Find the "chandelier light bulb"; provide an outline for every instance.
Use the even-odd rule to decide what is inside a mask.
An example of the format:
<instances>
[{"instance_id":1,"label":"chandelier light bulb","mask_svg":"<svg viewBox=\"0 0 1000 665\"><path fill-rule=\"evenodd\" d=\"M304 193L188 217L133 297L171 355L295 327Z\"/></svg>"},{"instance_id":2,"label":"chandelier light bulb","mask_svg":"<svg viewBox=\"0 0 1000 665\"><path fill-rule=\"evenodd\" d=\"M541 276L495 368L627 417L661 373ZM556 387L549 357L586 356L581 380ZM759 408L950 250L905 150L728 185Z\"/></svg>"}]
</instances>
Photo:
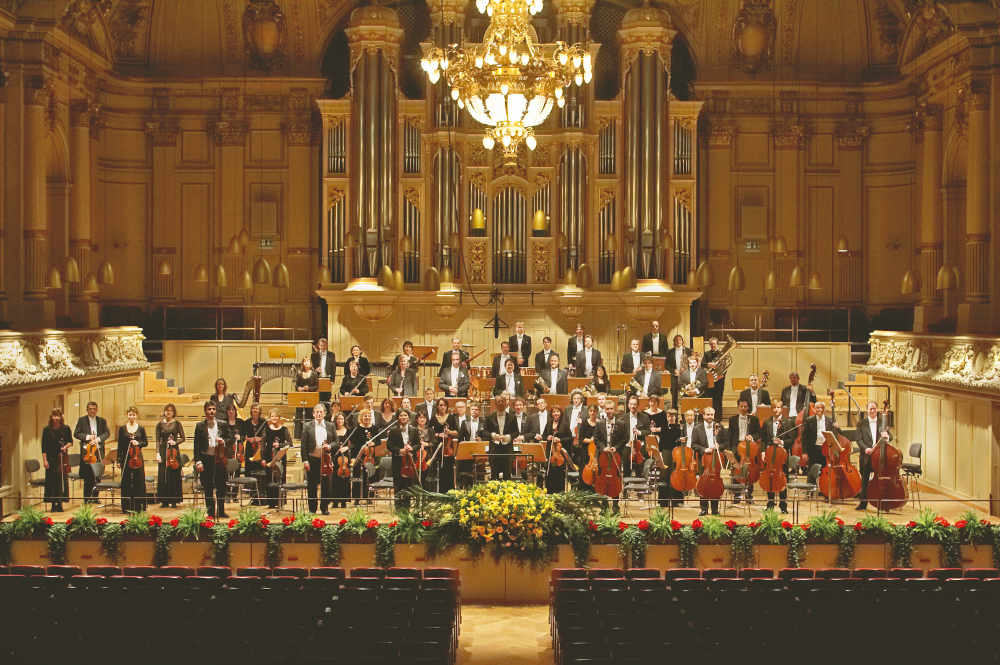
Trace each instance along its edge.
<instances>
[{"instance_id":1,"label":"chandelier light bulb","mask_svg":"<svg viewBox=\"0 0 1000 665\"><path fill-rule=\"evenodd\" d=\"M586 53L583 57L583 65L585 69L591 69L592 65L592 58L590 53Z\"/></svg>"},{"instance_id":2,"label":"chandelier light bulb","mask_svg":"<svg viewBox=\"0 0 1000 665\"><path fill-rule=\"evenodd\" d=\"M520 57L520 62L522 66L526 66L528 64L529 60L529 56L527 53L523 53Z\"/></svg>"},{"instance_id":3,"label":"chandelier light bulb","mask_svg":"<svg viewBox=\"0 0 1000 665\"><path fill-rule=\"evenodd\" d=\"M462 100L460 99L457 100L457 105L460 110L463 109L464 109L465 106Z\"/></svg>"},{"instance_id":4,"label":"chandelier light bulb","mask_svg":"<svg viewBox=\"0 0 1000 665\"><path fill-rule=\"evenodd\" d=\"M452 99L457 101L459 98L459 92L457 88L452 88L451 91L451 97Z\"/></svg>"},{"instance_id":5,"label":"chandelier light bulb","mask_svg":"<svg viewBox=\"0 0 1000 665\"><path fill-rule=\"evenodd\" d=\"M426 58L421 58L420 65L422 70L426 72L430 71L429 70L429 64Z\"/></svg>"},{"instance_id":6,"label":"chandelier light bulb","mask_svg":"<svg viewBox=\"0 0 1000 665\"><path fill-rule=\"evenodd\" d=\"M574 79L575 82L578 87L582 85L583 81L583 75L579 72L575 74Z\"/></svg>"},{"instance_id":7,"label":"chandelier light bulb","mask_svg":"<svg viewBox=\"0 0 1000 665\"><path fill-rule=\"evenodd\" d=\"M592 72L589 70L585 70L583 77L584 83L590 83L592 79Z\"/></svg>"},{"instance_id":8,"label":"chandelier light bulb","mask_svg":"<svg viewBox=\"0 0 1000 665\"><path fill-rule=\"evenodd\" d=\"M431 84L436 84L440 78L440 73L436 69L429 72L428 77Z\"/></svg>"},{"instance_id":9,"label":"chandelier light bulb","mask_svg":"<svg viewBox=\"0 0 1000 665\"><path fill-rule=\"evenodd\" d=\"M537 141L533 135L529 135L525 140L525 142L530 151L534 151L537 145Z\"/></svg>"},{"instance_id":10,"label":"chandelier light bulb","mask_svg":"<svg viewBox=\"0 0 1000 665\"><path fill-rule=\"evenodd\" d=\"M554 90L554 96L558 99L562 97L563 95L563 91L562 87L556 87Z\"/></svg>"},{"instance_id":11,"label":"chandelier light bulb","mask_svg":"<svg viewBox=\"0 0 1000 665\"><path fill-rule=\"evenodd\" d=\"M440 66L442 70L447 70L449 66L449 61L447 58L443 58L445 59L442 59L441 64Z\"/></svg>"},{"instance_id":12,"label":"chandelier light bulb","mask_svg":"<svg viewBox=\"0 0 1000 665\"><path fill-rule=\"evenodd\" d=\"M495 146L495 141L491 136L487 135L484 136L482 141L483 147L487 150L492 150Z\"/></svg>"},{"instance_id":13,"label":"chandelier light bulb","mask_svg":"<svg viewBox=\"0 0 1000 665\"><path fill-rule=\"evenodd\" d=\"M508 46L505 44L501 43L498 47L499 54L502 56L506 55L508 51Z\"/></svg>"},{"instance_id":14,"label":"chandelier light bulb","mask_svg":"<svg viewBox=\"0 0 1000 665\"><path fill-rule=\"evenodd\" d=\"M500 91L503 96L506 96L509 92L509 88L508 84L504 83L500 85Z\"/></svg>"},{"instance_id":15,"label":"chandelier light bulb","mask_svg":"<svg viewBox=\"0 0 1000 665\"><path fill-rule=\"evenodd\" d=\"M509 147L509 146L511 142L511 138L508 134L504 134L501 140L503 147Z\"/></svg>"},{"instance_id":16,"label":"chandelier light bulb","mask_svg":"<svg viewBox=\"0 0 1000 665\"><path fill-rule=\"evenodd\" d=\"M558 56L558 60L560 64L561 65L565 65L568 61L568 57L565 51L561 51Z\"/></svg>"},{"instance_id":17,"label":"chandelier light bulb","mask_svg":"<svg viewBox=\"0 0 1000 665\"><path fill-rule=\"evenodd\" d=\"M475 61L475 67L481 69L483 66L484 62L482 56L476 56Z\"/></svg>"},{"instance_id":18,"label":"chandelier light bulb","mask_svg":"<svg viewBox=\"0 0 1000 665\"><path fill-rule=\"evenodd\" d=\"M488 6L487 9L486 13L488 17L492 17L494 12L492 6Z\"/></svg>"},{"instance_id":19,"label":"chandelier light bulb","mask_svg":"<svg viewBox=\"0 0 1000 665\"><path fill-rule=\"evenodd\" d=\"M573 58L573 65L574 69L579 69L582 63L582 59L580 55L575 55Z\"/></svg>"},{"instance_id":20,"label":"chandelier light bulb","mask_svg":"<svg viewBox=\"0 0 1000 665\"><path fill-rule=\"evenodd\" d=\"M563 108L565 105L565 98L560 96L561 97L558 97L556 101L557 105L559 108Z\"/></svg>"}]
</instances>

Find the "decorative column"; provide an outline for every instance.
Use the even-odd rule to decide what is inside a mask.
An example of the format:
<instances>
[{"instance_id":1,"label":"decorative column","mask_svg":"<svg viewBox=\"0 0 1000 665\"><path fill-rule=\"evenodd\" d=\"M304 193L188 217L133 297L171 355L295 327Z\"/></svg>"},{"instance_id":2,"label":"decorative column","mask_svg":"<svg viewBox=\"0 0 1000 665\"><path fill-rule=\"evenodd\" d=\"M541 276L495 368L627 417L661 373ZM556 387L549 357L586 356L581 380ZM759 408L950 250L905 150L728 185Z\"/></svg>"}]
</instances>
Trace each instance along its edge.
<instances>
[{"instance_id":1,"label":"decorative column","mask_svg":"<svg viewBox=\"0 0 1000 665\"><path fill-rule=\"evenodd\" d=\"M964 275L965 279L965 300L958 308L958 333L989 333L991 326L990 298L989 169L989 84L985 81L973 81L970 89L968 129L968 162L966 186L966 246Z\"/></svg>"},{"instance_id":2,"label":"decorative column","mask_svg":"<svg viewBox=\"0 0 1000 665\"><path fill-rule=\"evenodd\" d=\"M918 121L922 122L923 155L921 193L920 262L921 290L919 301L914 314L914 331L924 332L942 316L942 297L937 288L937 275L943 260L942 208L941 201L942 167L942 142L941 111L938 106L928 105L919 111Z\"/></svg>"},{"instance_id":3,"label":"decorative column","mask_svg":"<svg viewBox=\"0 0 1000 665\"><path fill-rule=\"evenodd\" d=\"M99 309L93 293L85 291L87 276L93 272L90 255L92 238L91 219L92 202L91 183L91 125L95 108L89 100L80 100L72 103L70 111L70 163L72 186L70 193L69 232L69 254L78 262L81 278L80 282L70 285L70 314L74 322L85 327L99 327Z\"/></svg>"},{"instance_id":4,"label":"decorative column","mask_svg":"<svg viewBox=\"0 0 1000 665\"><path fill-rule=\"evenodd\" d=\"M584 43L588 40L588 27L591 17L591 13L595 0L554 0L557 16L559 39L569 44ZM566 101L565 106L561 109L560 123L563 128L584 128L587 124L588 94L592 87L569 86L565 91Z\"/></svg>"},{"instance_id":5,"label":"decorative column","mask_svg":"<svg viewBox=\"0 0 1000 665\"><path fill-rule=\"evenodd\" d=\"M624 164L625 210L624 219L627 235L633 239L633 251L627 254L638 278L663 278L663 267L658 259L661 232L667 220L665 193L669 191L668 81L672 38L677 34L666 11L645 4L626 13L618 33L621 44L622 70L624 78L622 114L624 118L625 155Z\"/></svg>"},{"instance_id":6,"label":"decorative column","mask_svg":"<svg viewBox=\"0 0 1000 665\"><path fill-rule=\"evenodd\" d=\"M47 284L48 271L50 267L46 180L45 147L48 132L47 117L52 101L52 90L44 85L25 87L23 172L24 192L24 244L23 248L24 300L21 321L34 327L55 327L55 302L49 295Z\"/></svg>"},{"instance_id":7,"label":"decorative column","mask_svg":"<svg viewBox=\"0 0 1000 665\"><path fill-rule=\"evenodd\" d=\"M397 167L398 151L396 135L397 129L398 53L403 34L395 10L379 5L370 5L354 9L346 33L350 44L352 88L351 127L352 140L351 197L353 212L350 224L357 242L353 277L376 277L383 265L393 266L395 253L393 240L397 217L398 189Z\"/></svg>"},{"instance_id":8,"label":"decorative column","mask_svg":"<svg viewBox=\"0 0 1000 665\"><path fill-rule=\"evenodd\" d=\"M6 288L7 288L5 272L6 268L5 253L7 249L5 238L7 225L5 221L7 216L5 196L7 187L6 176L7 141L0 141L0 321L6 321L8 317L7 307L8 307ZM6 74L0 66L0 128L7 132L5 115L6 109L6 89L7 79Z\"/></svg>"},{"instance_id":9,"label":"decorative column","mask_svg":"<svg viewBox=\"0 0 1000 665\"><path fill-rule=\"evenodd\" d=\"M872 130L859 113L861 102L853 97L848 103L848 111L856 114L836 127L835 140L841 162L841 192L838 198L843 202L839 218L834 220L833 243L838 242L841 233L849 240L846 252L838 250L834 258L833 282L834 286L833 298L836 303L863 302L863 256L862 247L866 244L865 229L862 223L864 219L864 191L863 180L864 162L863 147Z\"/></svg>"}]
</instances>

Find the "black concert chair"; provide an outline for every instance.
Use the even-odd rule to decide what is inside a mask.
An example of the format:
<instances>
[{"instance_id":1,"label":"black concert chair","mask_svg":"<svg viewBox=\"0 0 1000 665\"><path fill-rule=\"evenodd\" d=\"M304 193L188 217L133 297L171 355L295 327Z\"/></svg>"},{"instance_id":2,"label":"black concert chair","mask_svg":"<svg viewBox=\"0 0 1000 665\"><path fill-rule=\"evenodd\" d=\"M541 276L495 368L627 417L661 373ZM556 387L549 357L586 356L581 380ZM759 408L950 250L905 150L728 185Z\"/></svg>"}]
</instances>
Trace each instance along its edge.
<instances>
[{"instance_id":1,"label":"black concert chair","mask_svg":"<svg viewBox=\"0 0 1000 665\"><path fill-rule=\"evenodd\" d=\"M114 575L121 575L121 567L108 565L99 565L95 566L88 566L85 573L89 576L102 576L106 577Z\"/></svg>"},{"instance_id":2,"label":"black concert chair","mask_svg":"<svg viewBox=\"0 0 1000 665\"><path fill-rule=\"evenodd\" d=\"M350 569L349 574L351 578L368 578L383 579L385 576L385 569L376 567L358 567Z\"/></svg>"},{"instance_id":3,"label":"black concert chair","mask_svg":"<svg viewBox=\"0 0 1000 665\"><path fill-rule=\"evenodd\" d=\"M82 571L80 567L72 565L51 565L46 568L46 575L56 575L65 578L82 574Z\"/></svg>"},{"instance_id":4,"label":"black concert chair","mask_svg":"<svg viewBox=\"0 0 1000 665\"><path fill-rule=\"evenodd\" d=\"M43 491L45 484L44 475L40 478L34 478L33 474L37 472L41 469L41 464L38 459L32 459L34 458L25 460L24 465L25 474L26 474L29 488L38 488ZM40 502L43 496L39 496L38 499Z\"/></svg>"},{"instance_id":5,"label":"black concert chair","mask_svg":"<svg viewBox=\"0 0 1000 665\"><path fill-rule=\"evenodd\" d=\"M105 506L120 506L115 500L115 493L120 492L121 486L120 480L110 479L106 479L103 477L105 466L103 462L97 462L92 465L95 477L97 481L94 490L99 498L101 492L111 492L111 501Z\"/></svg>"},{"instance_id":6,"label":"black concert chair","mask_svg":"<svg viewBox=\"0 0 1000 665\"><path fill-rule=\"evenodd\" d=\"M918 507L921 505L918 480L922 475L922 443L916 442L912 442L909 447L908 453L910 457L916 460L916 462L904 462L901 467L904 478L910 490L910 496L914 498Z\"/></svg>"},{"instance_id":7,"label":"black concert chair","mask_svg":"<svg viewBox=\"0 0 1000 665\"><path fill-rule=\"evenodd\" d=\"M963 576L967 578L988 579L992 579L1000 577L1000 571L996 568L965 568Z\"/></svg>"},{"instance_id":8,"label":"black concert chair","mask_svg":"<svg viewBox=\"0 0 1000 665\"><path fill-rule=\"evenodd\" d=\"M797 579L812 579L814 576L814 572L812 569L802 568L784 568L778 571L778 578L784 580Z\"/></svg>"},{"instance_id":9,"label":"black concert chair","mask_svg":"<svg viewBox=\"0 0 1000 665\"><path fill-rule=\"evenodd\" d=\"M454 568L424 568L422 574L424 579L431 579L442 578L459 579L459 574L458 569ZM582 569L554 569L553 572L556 570L584 570Z\"/></svg>"},{"instance_id":10,"label":"black concert chair","mask_svg":"<svg viewBox=\"0 0 1000 665\"><path fill-rule=\"evenodd\" d=\"M251 577L260 578L272 576L272 570L267 567L241 567L236 569L235 574L239 577Z\"/></svg>"},{"instance_id":11,"label":"black concert chair","mask_svg":"<svg viewBox=\"0 0 1000 665\"><path fill-rule=\"evenodd\" d=\"M344 579L345 575L345 570L340 567L314 567L310 569L310 577L318 577L336 579Z\"/></svg>"}]
</instances>

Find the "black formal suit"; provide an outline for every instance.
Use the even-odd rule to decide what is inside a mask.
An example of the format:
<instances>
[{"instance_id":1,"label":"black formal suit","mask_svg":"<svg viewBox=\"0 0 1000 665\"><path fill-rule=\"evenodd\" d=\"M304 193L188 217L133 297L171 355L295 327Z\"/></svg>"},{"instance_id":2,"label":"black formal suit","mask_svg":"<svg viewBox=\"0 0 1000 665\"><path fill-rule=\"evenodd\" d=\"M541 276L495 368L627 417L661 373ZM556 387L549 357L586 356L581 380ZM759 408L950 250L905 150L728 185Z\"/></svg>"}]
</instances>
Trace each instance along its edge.
<instances>
[{"instance_id":1,"label":"black formal suit","mask_svg":"<svg viewBox=\"0 0 1000 665\"><path fill-rule=\"evenodd\" d=\"M736 414L729 418L728 428L725 433L728 448L736 452L741 441L740 436L739 423L740 415ZM761 438L760 424L756 417L748 414L747 419L746 433L758 442ZM752 498L753 488L752 483L746 485L745 494L748 501ZM736 497L736 502L740 498Z\"/></svg>"},{"instance_id":2,"label":"black formal suit","mask_svg":"<svg viewBox=\"0 0 1000 665\"><path fill-rule=\"evenodd\" d=\"M568 363L574 362L578 352L584 348L584 337L578 338L574 336L569 338L567 345L567 351L566 358Z\"/></svg>"},{"instance_id":3,"label":"black formal suit","mask_svg":"<svg viewBox=\"0 0 1000 665\"><path fill-rule=\"evenodd\" d=\"M661 373L655 370L654 369L651 373L648 388L646 392L646 396L657 395L662 395ZM633 379L641 386L643 386L645 381L645 369L641 369L634 374Z\"/></svg>"},{"instance_id":4,"label":"black formal suit","mask_svg":"<svg viewBox=\"0 0 1000 665\"><path fill-rule=\"evenodd\" d=\"M508 456L513 453L513 439L520 434L515 422L513 412L504 412L504 420L501 425L499 413L495 412L486 419L486 432L489 436L490 465L493 479L498 479L501 473L505 479L511 478L512 458ZM494 440L494 437L501 437L505 437L501 440Z\"/></svg>"},{"instance_id":5,"label":"black formal suit","mask_svg":"<svg viewBox=\"0 0 1000 665\"><path fill-rule=\"evenodd\" d=\"M303 425L300 446L300 455L302 462L309 462L309 468L306 473L309 512L315 512L317 507L317 493L320 498L319 505L321 512L326 513L332 494L332 477L322 477L321 468L322 455L314 458L313 454L317 447L318 438L317 434L318 430L316 420L311 420ZM332 423L324 421L322 427L325 434L325 443L331 446L331 455L336 455L333 449L335 434L335 430Z\"/></svg>"},{"instance_id":6,"label":"black formal suit","mask_svg":"<svg viewBox=\"0 0 1000 665\"><path fill-rule=\"evenodd\" d=\"M881 416L877 416L875 422L875 433L873 438L871 422L865 413L857 426L857 440L859 456L859 470L862 480L862 487L860 495L860 507L867 507L867 490L872 472L871 457L866 451L871 448L875 448L884 434L888 437L888 441L892 441L893 437L884 425L884 420Z\"/></svg>"},{"instance_id":7,"label":"black formal suit","mask_svg":"<svg viewBox=\"0 0 1000 665\"><path fill-rule=\"evenodd\" d=\"M445 396L467 397L470 386L470 379L468 374L464 369L459 369L456 385L457 387L457 395L452 395L450 391L450 366L448 371L444 372L439 376L438 389L445 393Z\"/></svg>"},{"instance_id":8,"label":"black formal suit","mask_svg":"<svg viewBox=\"0 0 1000 665\"><path fill-rule=\"evenodd\" d=\"M321 376L328 376L332 381L336 376L336 362L335 355L332 351L328 350L323 354L317 351L311 354L311 361L313 369ZM326 367L325 365L326 374L322 374L320 370L324 354L326 358Z\"/></svg>"},{"instance_id":9,"label":"black formal suit","mask_svg":"<svg viewBox=\"0 0 1000 665\"><path fill-rule=\"evenodd\" d=\"M706 383L705 396L712 398L717 420L722 418L722 399L725 388L725 381L726 375L723 374L714 381L713 387L708 388ZM715 362L721 357L723 353L721 349L713 350L709 349L704 352L702 359L701 366L707 373L709 369L709 363Z\"/></svg>"},{"instance_id":10,"label":"black formal suit","mask_svg":"<svg viewBox=\"0 0 1000 665\"><path fill-rule=\"evenodd\" d=\"M704 421L699 423L693 428L692 435L691 446L700 457L709 450L709 439L706 429L706 424ZM710 504L713 515L718 513L718 500L712 500L710 501L702 500L700 502L702 513L706 512ZM726 450L726 434L720 429L719 433L714 435L716 446L720 451Z\"/></svg>"},{"instance_id":11,"label":"black formal suit","mask_svg":"<svg viewBox=\"0 0 1000 665\"><path fill-rule=\"evenodd\" d=\"M408 368L404 375L397 369L390 374L387 380L387 386L392 396L404 396L415 397L418 393L418 382L416 374L414 370Z\"/></svg>"},{"instance_id":12,"label":"black formal suit","mask_svg":"<svg viewBox=\"0 0 1000 665\"><path fill-rule=\"evenodd\" d=\"M547 438L554 433L552 425L552 415L550 411L546 410L546 422L542 427L539 414L542 412L537 412L529 416L527 420L528 426L528 434L525 439L536 441L540 440L546 443L546 451L547 449Z\"/></svg>"},{"instance_id":13,"label":"black formal suit","mask_svg":"<svg viewBox=\"0 0 1000 665\"><path fill-rule=\"evenodd\" d=\"M642 411L637 411L636 416L636 428L639 432L637 441L641 451L645 454L645 438L650 434L650 415ZM621 423L623 435L626 439L626 444L636 445L630 426L630 413L627 411L618 417ZM623 464L623 472L625 476L629 476L641 473L641 469L632 470L631 456L632 451L630 447L619 450L622 456Z\"/></svg>"},{"instance_id":14,"label":"black formal suit","mask_svg":"<svg viewBox=\"0 0 1000 665\"><path fill-rule=\"evenodd\" d=\"M757 390L758 398L757 406L762 405L772 405L768 391L762 388ZM750 408L751 414L755 409L755 408L751 398L751 391L749 387L740 392L737 402L745 400L750 404Z\"/></svg>"},{"instance_id":15,"label":"black formal suit","mask_svg":"<svg viewBox=\"0 0 1000 665\"><path fill-rule=\"evenodd\" d=\"M488 437L488 433L486 429L484 420L480 418L474 423L471 418L466 418L462 424L458 428L460 441L469 441L482 440Z\"/></svg>"},{"instance_id":16,"label":"black formal suit","mask_svg":"<svg viewBox=\"0 0 1000 665\"><path fill-rule=\"evenodd\" d=\"M412 354L407 356L408 362L408 369L415 370L419 367L420 363L419 359ZM403 354L401 353L396 355L390 367L390 372L395 371L399 366L399 361Z\"/></svg>"},{"instance_id":17,"label":"black formal suit","mask_svg":"<svg viewBox=\"0 0 1000 665\"><path fill-rule=\"evenodd\" d=\"M821 451L822 444L817 444L818 424L818 416L811 416L805 419L802 431L802 437L803 451L809 456L810 464L818 463L825 467L827 462ZM824 427L826 431L839 432L839 427L836 426L834 419L829 413L824 413Z\"/></svg>"},{"instance_id":18,"label":"black formal suit","mask_svg":"<svg viewBox=\"0 0 1000 665\"><path fill-rule=\"evenodd\" d=\"M408 497L399 496L401 492L414 484L415 478L411 477L405 477L401 474L402 469L404 444L403 432L404 428L398 425L389 432L386 446L392 457L392 474L397 507L405 507L409 505ZM416 464L419 449L421 445L419 432L415 426L408 424L405 429L407 436L407 442L412 449L413 460Z\"/></svg>"},{"instance_id":19,"label":"black formal suit","mask_svg":"<svg viewBox=\"0 0 1000 665\"><path fill-rule=\"evenodd\" d=\"M642 368L642 352L635 352L629 351L623 355L620 364L620 373L626 373L633 374Z\"/></svg>"},{"instance_id":20,"label":"black formal suit","mask_svg":"<svg viewBox=\"0 0 1000 665\"><path fill-rule=\"evenodd\" d=\"M683 494L675 490L670 484L670 477L674 467L672 453L673 449L679 445L683 445L679 441L683 431L678 423L668 424L662 427L659 436L660 451L665 468L661 472L658 488L658 502L660 507L667 507L672 504L678 506L683 505Z\"/></svg>"},{"instance_id":21,"label":"black formal suit","mask_svg":"<svg viewBox=\"0 0 1000 665\"><path fill-rule=\"evenodd\" d=\"M534 389L539 395L546 394L551 394L552 385L551 368L546 368L545 370L537 373L534 385ZM555 383L555 394L568 394L568 372L561 368L558 372L557 379ZM545 386L540 385L539 380L544 381Z\"/></svg>"},{"instance_id":22,"label":"black formal suit","mask_svg":"<svg viewBox=\"0 0 1000 665\"><path fill-rule=\"evenodd\" d=\"M416 415L422 413L423 413L429 423L435 411L435 405L434 401L429 404L425 401L420 401L414 408L414 422L416 422Z\"/></svg>"},{"instance_id":23,"label":"black formal suit","mask_svg":"<svg viewBox=\"0 0 1000 665\"><path fill-rule=\"evenodd\" d=\"M96 502L96 494L94 490L97 481L92 467L83 461L87 439L92 433L88 416L84 415L78 419L72 436L79 441L80 462L79 473L83 480L85 503ZM97 441L99 450L99 461L104 460L105 448L105 443L110 436L110 432L106 420L98 415L95 419Z\"/></svg>"},{"instance_id":24,"label":"black formal suit","mask_svg":"<svg viewBox=\"0 0 1000 665\"><path fill-rule=\"evenodd\" d=\"M673 408L678 408L679 393L680 389L675 371L679 369L683 371L689 364L687 359L690 354L690 349L681 346L683 352L679 365L676 356L675 347L670 347L666 353L665 368L671 375L671 382L672 404Z\"/></svg>"},{"instance_id":25,"label":"black formal suit","mask_svg":"<svg viewBox=\"0 0 1000 665\"><path fill-rule=\"evenodd\" d=\"M549 355L557 352L553 349L546 351L544 349L535 354L534 366L535 366L536 372L549 369Z\"/></svg>"},{"instance_id":26,"label":"black formal suit","mask_svg":"<svg viewBox=\"0 0 1000 665\"><path fill-rule=\"evenodd\" d=\"M531 358L532 341L530 336L526 335L522 335L522 342L520 346L517 343L517 334L510 336L508 341L511 352L519 354L519 360L518 365L523 366L527 366Z\"/></svg>"},{"instance_id":27,"label":"black formal suit","mask_svg":"<svg viewBox=\"0 0 1000 665\"><path fill-rule=\"evenodd\" d=\"M508 391L507 375L496 376L493 392L493 395L498 395L503 392ZM522 378L519 374L515 373L513 376L513 395L524 398L525 394Z\"/></svg>"},{"instance_id":28,"label":"black formal suit","mask_svg":"<svg viewBox=\"0 0 1000 665\"><path fill-rule=\"evenodd\" d=\"M693 397L699 397L706 396L707 382L706 372L699 367L694 374L694 380L698 388L698 393ZM687 396L682 392L685 386L692 382L692 378L689 368L682 370L680 377L674 377L678 379L678 390L681 398ZM719 415L717 410L716 415Z\"/></svg>"},{"instance_id":29,"label":"black formal suit","mask_svg":"<svg viewBox=\"0 0 1000 665\"><path fill-rule=\"evenodd\" d=\"M203 471L199 474L205 497L207 511L210 516L222 516L225 512L224 508L226 491L227 471L225 467L216 464L214 448L209 449L208 422L204 420L196 424L194 436L194 459L203 465ZM232 458L235 452L235 433L231 431L227 424L216 419L218 429L217 436L223 440L226 447L226 458ZM216 498L213 502L213 493Z\"/></svg>"},{"instance_id":30,"label":"black formal suit","mask_svg":"<svg viewBox=\"0 0 1000 665\"><path fill-rule=\"evenodd\" d=\"M798 432L794 428L794 420L782 417L780 413L774 415L761 426L761 446L766 458L767 450L775 438L779 438L786 451L790 453L793 443ZM779 506L783 513L787 510L787 488L779 492ZM774 492L768 492L767 497L767 508L773 508L775 501ZM782 471L787 473L787 468Z\"/></svg>"},{"instance_id":31,"label":"black formal suit","mask_svg":"<svg viewBox=\"0 0 1000 665\"><path fill-rule=\"evenodd\" d=\"M501 355L499 355L493 359L491 368L492 376L495 377L499 376L506 363L506 358L514 359L513 355L509 355L505 358ZM520 366L515 359L514 369L514 373L520 375Z\"/></svg>"},{"instance_id":32,"label":"black formal suit","mask_svg":"<svg viewBox=\"0 0 1000 665\"><path fill-rule=\"evenodd\" d=\"M575 355L575 362L576 376L580 377L589 376L586 372L586 350L582 349ZM595 371L596 367L603 364L602 357L600 351L592 347L591 350L591 374Z\"/></svg>"},{"instance_id":33,"label":"black formal suit","mask_svg":"<svg viewBox=\"0 0 1000 665\"><path fill-rule=\"evenodd\" d=\"M439 371L439 376L440 376L451 367L452 354L455 350L450 348L446 350L445 349ZM470 356L463 348L458 350L460 357L460 367L467 368Z\"/></svg>"},{"instance_id":34,"label":"black formal suit","mask_svg":"<svg viewBox=\"0 0 1000 665\"><path fill-rule=\"evenodd\" d=\"M793 388L796 392L796 405L794 414L791 410L791 398L793 387L789 385L782 390L781 397L782 404L789 409L789 417L795 418L808 404L816 402L816 396L804 384L799 384Z\"/></svg>"},{"instance_id":35,"label":"black formal suit","mask_svg":"<svg viewBox=\"0 0 1000 665\"><path fill-rule=\"evenodd\" d=\"M644 353L651 353L660 357L664 357L668 349L668 344L666 336L661 333L654 334L652 332L644 334L641 344L641 351ZM655 336L658 341L658 352L654 353L653 346L653 340Z\"/></svg>"}]
</instances>

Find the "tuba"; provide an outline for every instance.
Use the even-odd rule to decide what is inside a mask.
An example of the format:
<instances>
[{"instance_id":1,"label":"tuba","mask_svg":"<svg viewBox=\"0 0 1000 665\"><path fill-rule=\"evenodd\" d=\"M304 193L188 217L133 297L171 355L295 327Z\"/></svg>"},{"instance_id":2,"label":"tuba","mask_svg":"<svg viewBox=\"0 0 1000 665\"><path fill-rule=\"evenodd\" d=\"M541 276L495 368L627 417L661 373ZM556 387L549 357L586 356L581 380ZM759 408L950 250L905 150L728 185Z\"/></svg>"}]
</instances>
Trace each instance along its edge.
<instances>
[{"instance_id":1,"label":"tuba","mask_svg":"<svg viewBox=\"0 0 1000 665\"><path fill-rule=\"evenodd\" d=\"M710 367L706 368L706 372L709 388L714 387L715 382L724 376L728 371L733 361L731 353L738 345L730 335L727 335L727 339L721 354L715 361L715 367Z\"/></svg>"}]
</instances>

